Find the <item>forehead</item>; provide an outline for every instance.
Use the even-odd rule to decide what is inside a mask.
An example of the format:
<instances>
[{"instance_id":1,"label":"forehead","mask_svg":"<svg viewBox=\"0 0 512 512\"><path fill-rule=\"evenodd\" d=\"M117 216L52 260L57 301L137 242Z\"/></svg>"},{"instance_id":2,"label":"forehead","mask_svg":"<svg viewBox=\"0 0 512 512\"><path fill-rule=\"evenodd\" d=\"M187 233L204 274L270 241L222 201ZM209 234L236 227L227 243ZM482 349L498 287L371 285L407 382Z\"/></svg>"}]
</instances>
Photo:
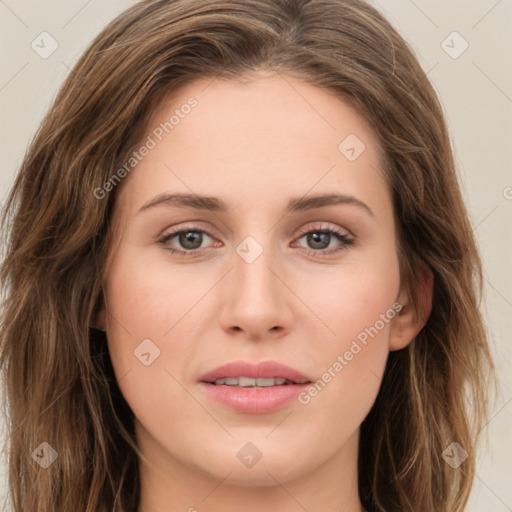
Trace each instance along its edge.
<instances>
[{"instance_id":1,"label":"forehead","mask_svg":"<svg viewBox=\"0 0 512 512\"><path fill-rule=\"evenodd\" d=\"M328 90L287 75L260 71L241 81L214 78L202 79L187 85L167 98L155 111L147 127L147 133L164 131L160 135L167 139L172 138L173 142L187 150L207 149L213 152L266 149L273 150L273 156L279 148L281 153L288 151L299 154L320 150L325 158L337 157L340 151L339 144L351 134L359 138L358 151L364 144L374 158L376 165L382 155L375 134L366 119L345 99ZM307 143L301 149L298 143ZM193 102L195 107L188 107Z\"/></svg>"},{"instance_id":2,"label":"forehead","mask_svg":"<svg viewBox=\"0 0 512 512\"><path fill-rule=\"evenodd\" d=\"M349 103L330 92L287 75L275 74L258 74L243 82L220 79L202 79L187 85L167 98L155 111L147 126L145 143L151 140L151 148L123 184L128 186L122 201L128 197L140 207L154 195L164 192L183 192L224 198L227 205L243 201L248 207L252 198L256 207L270 204L274 198L288 202L289 198L325 192L336 192L369 198L373 193L385 201L387 193L382 171L382 154L377 138L367 122Z\"/></svg>"}]
</instances>

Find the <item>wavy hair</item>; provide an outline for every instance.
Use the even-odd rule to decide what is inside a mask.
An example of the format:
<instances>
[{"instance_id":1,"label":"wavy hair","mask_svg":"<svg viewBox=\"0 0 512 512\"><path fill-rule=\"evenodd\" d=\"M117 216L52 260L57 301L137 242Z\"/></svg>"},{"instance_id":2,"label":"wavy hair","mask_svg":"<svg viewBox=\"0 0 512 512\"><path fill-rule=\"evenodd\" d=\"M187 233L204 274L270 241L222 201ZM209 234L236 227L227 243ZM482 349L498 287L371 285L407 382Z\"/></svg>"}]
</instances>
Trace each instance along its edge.
<instances>
[{"instance_id":1,"label":"wavy hair","mask_svg":"<svg viewBox=\"0 0 512 512\"><path fill-rule=\"evenodd\" d=\"M145 0L124 11L95 38L68 76L29 147L7 201L2 220L6 241L0 276L4 292L0 339L0 359L7 413L7 443L10 498L15 512L137 512L140 494L138 464L139 453L134 436L133 415L117 385L109 357L105 334L90 327L102 300L101 281L112 247L111 214L117 191L100 200L95 193L116 173L144 136L150 116L172 92L205 76L239 80L259 69L285 73L327 90L348 102L373 126L387 161L382 171L393 195L401 279L418 305L416 266L421 262L434 274L433 310L425 326L406 348L390 353L377 400L361 426L358 468L360 500L368 512L462 512L474 480L476 440L488 414L486 399L494 369L481 312L482 274L481 263L462 196L443 110L431 85L409 45L374 7L360 0ZM450 468L441 454L455 440L469 455L457 470ZM43 441L55 448L59 458L43 470L32 455Z\"/></svg>"}]
</instances>

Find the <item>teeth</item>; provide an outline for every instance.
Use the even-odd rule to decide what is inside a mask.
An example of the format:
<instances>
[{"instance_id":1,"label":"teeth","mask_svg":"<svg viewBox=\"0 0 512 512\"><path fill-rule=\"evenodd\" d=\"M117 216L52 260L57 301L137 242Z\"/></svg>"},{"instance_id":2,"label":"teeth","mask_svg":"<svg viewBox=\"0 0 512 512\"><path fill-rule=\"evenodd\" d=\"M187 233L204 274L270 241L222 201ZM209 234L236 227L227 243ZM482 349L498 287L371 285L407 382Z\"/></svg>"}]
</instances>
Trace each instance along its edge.
<instances>
[{"instance_id":1,"label":"teeth","mask_svg":"<svg viewBox=\"0 0 512 512\"><path fill-rule=\"evenodd\" d=\"M278 377L270 378L251 378L242 376L237 378L224 378L218 379L213 383L216 385L225 385L243 387L269 387L277 385L282 385L288 382L285 378Z\"/></svg>"},{"instance_id":2,"label":"teeth","mask_svg":"<svg viewBox=\"0 0 512 512\"><path fill-rule=\"evenodd\" d=\"M240 377L238 378L234 378L230 380L233 385L237 385L241 387L246 387L255 386L257 382L257 379L253 378L244 377Z\"/></svg>"}]
</instances>

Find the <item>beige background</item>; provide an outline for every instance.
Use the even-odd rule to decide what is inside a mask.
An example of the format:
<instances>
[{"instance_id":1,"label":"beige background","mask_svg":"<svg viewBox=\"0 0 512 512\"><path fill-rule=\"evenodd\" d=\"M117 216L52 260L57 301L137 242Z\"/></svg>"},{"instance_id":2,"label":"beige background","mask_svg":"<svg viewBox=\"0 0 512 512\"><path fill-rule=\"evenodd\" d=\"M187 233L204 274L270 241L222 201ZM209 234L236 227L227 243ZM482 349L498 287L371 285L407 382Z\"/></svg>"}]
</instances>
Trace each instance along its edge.
<instances>
[{"instance_id":1,"label":"beige background","mask_svg":"<svg viewBox=\"0 0 512 512\"><path fill-rule=\"evenodd\" d=\"M482 448L468 512L512 512L512 481L510 460L512 456L512 389L511 383L512 353L510 334L512 327L512 231L510 223L512 212L512 69L510 53L512 46L512 0L373 0L375 4L410 42L439 94L446 113L453 139L465 194L475 232L484 258L486 282L486 313L500 375L501 389L492 419L485 429L488 441ZM44 0L0 0L1 67L0 72L1 143L0 202L3 202L28 143L66 74L93 37L116 15L135 1L129 0ZM58 42L58 49L44 60L31 47L31 42L44 31L48 32ZM0 511L6 494L4 481L0 481ZM459 57L452 58L465 47L465 40L469 46ZM455 31L461 35L451 35Z\"/></svg>"}]
</instances>

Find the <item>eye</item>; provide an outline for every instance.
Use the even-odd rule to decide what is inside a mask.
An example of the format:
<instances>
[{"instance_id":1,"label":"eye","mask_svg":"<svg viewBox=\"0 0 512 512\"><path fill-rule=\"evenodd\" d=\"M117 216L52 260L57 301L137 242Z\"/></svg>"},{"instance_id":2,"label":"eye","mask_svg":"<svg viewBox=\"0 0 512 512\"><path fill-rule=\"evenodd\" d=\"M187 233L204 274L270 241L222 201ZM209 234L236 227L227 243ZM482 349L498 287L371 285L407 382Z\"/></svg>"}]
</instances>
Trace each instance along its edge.
<instances>
[{"instance_id":1,"label":"eye","mask_svg":"<svg viewBox=\"0 0 512 512\"><path fill-rule=\"evenodd\" d=\"M326 227L319 225L302 232L298 240L305 238L309 247L305 247L309 255L316 256L330 255L347 249L347 247L353 244L354 240L348 232L337 228ZM338 245L333 248L331 243L338 241Z\"/></svg>"},{"instance_id":2,"label":"eye","mask_svg":"<svg viewBox=\"0 0 512 512\"><path fill-rule=\"evenodd\" d=\"M198 248L200 250L205 237L212 238L207 232L196 227L187 227L164 234L157 242L160 244L167 250L172 253L181 254L194 257L190 253L195 252L199 253ZM175 237L177 241L184 250L176 249L171 246L171 242Z\"/></svg>"},{"instance_id":3,"label":"eye","mask_svg":"<svg viewBox=\"0 0 512 512\"><path fill-rule=\"evenodd\" d=\"M309 247L298 246L307 249L307 254L314 256L325 256L345 250L355 242L348 231L335 228L318 225L300 233L298 240L305 238ZM196 226L189 226L174 230L169 233L164 234L157 242L166 250L174 254L179 254L188 257L192 257L201 256L203 247L202 247L205 237L212 239L214 238L206 232ZM173 239L177 239L174 243L178 243L181 248L176 248L173 244ZM338 245L333 248L331 243L337 241ZM217 242L217 246L222 245Z\"/></svg>"}]
</instances>

